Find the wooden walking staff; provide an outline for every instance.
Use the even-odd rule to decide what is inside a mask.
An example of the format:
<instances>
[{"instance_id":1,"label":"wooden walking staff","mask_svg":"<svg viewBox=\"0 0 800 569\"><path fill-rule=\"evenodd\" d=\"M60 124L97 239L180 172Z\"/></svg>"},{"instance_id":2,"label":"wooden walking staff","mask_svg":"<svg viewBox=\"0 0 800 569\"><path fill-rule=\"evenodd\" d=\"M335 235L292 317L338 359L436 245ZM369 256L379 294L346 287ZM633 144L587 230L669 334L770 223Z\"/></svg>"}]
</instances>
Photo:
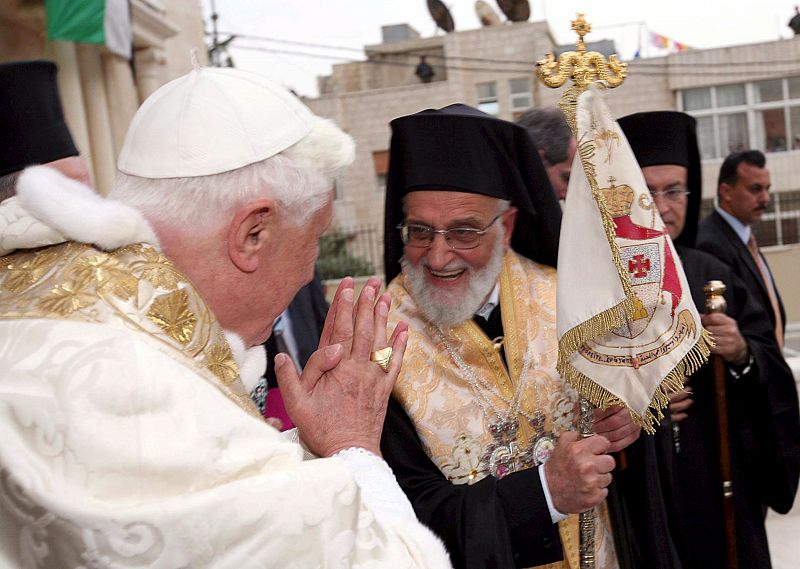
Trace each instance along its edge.
<instances>
[{"instance_id":1,"label":"wooden walking staff","mask_svg":"<svg viewBox=\"0 0 800 569\"><path fill-rule=\"evenodd\" d=\"M568 51L561 54L557 60L552 54L547 54L547 58L538 62L536 71L539 79L547 86L553 88L561 87L569 78L573 83L564 93L559 101L559 105L577 140L578 137L576 118L576 106L578 97L593 81L603 80L607 87L616 87L622 83L627 73L627 64L618 61L616 55L612 55L607 62L602 54L595 52L587 52L583 37L591 31L591 27L582 14L578 14L571 28L579 36L576 45L576 51ZM579 556L581 569L593 569L595 565L594 512L590 510L579 514ZM591 436L594 432L594 407L588 399L581 397L580 404L579 430L582 437Z\"/></svg>"},{"instance_id":2,"label":"wooden walking staff","mask_svg":"<svg viewBox=\"0 0 800 569\"><path fill-rule=\"evenodd\" d=\"M736 538L733 505L733 492L729 440L729 429L726 394L726 369L724 359L720 356L712 353L711 357L714 377L715 405L717 420L719 451L719 462L722 484L723 514L724 531L725 535L727 567L731 569L737 569ZM705 305L706 314L725 312L727 304L723 296L727 286L721 281L715 280L707 283L704 288L706 298Z\"/></svg>"}]
</instances>

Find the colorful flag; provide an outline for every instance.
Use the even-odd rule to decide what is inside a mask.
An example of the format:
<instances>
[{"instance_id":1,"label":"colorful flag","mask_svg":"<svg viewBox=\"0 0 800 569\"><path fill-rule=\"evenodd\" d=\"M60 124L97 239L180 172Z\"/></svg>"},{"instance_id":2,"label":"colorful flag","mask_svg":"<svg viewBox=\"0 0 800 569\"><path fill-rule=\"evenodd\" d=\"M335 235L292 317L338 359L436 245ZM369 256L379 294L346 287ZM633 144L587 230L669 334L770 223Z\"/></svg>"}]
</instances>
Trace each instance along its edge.
<instances>
[{"instance_id":1,"label":"colorful flag","mask_svg":"<svg viewBox=\"0 0 800 569\"><path fill-rule=\"evenodd\" d=\"M588 401L601 408L616 404L627 407L638 424L650 433L661 418L670 393L683 389L683 380L707 360L711 339L702 327L679 260L627 140L605 104L602 86L596 83L578 97L576 114L578 151L570 180L562 225L558 263L557 322L559 341L559 371Z\"/></svg>"},{"instance_id":2,"label":"colorful flag","mask_svg":"<svg viewBox=\"0 0 800 569\"><path fill-rule=\"evenodd\" d=\"M655 32L650 32L651 38L651 42L653 46L661 49L665 49L669 47L669 38Z\"/></svg>"},{"instance_id":3,"label":"colorful flag","mask_svg":"<svg viewBox=\"0 0 800 569\"><path fill-rule=\"evenodd\" d=\"M129 0L46 0L47 34L49 40L62 40L104 45L113 52L127 59L132 57L132 31Z\"/></svg>"},{"instance_id":4,"label":"colorful flag","mask_svg":"<svg viewBox=\"0 0 800 569\"><path fill-rule=\"evenodd\" d=\"M660 34L656 32L651 31L649 32L650 38L650 44L659 49L668 49L672 51L685 51L689 49L689 46L676 41L666 36Z\"/></svg>"}]
</instances>

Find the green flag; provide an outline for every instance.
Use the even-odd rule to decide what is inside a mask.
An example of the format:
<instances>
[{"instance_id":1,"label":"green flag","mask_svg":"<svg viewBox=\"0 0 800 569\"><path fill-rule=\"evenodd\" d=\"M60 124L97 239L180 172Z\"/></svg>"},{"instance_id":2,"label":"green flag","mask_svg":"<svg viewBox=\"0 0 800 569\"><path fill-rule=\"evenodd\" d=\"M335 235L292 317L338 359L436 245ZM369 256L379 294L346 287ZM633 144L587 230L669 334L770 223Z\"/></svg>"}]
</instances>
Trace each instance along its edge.
<instances>
[{"instance_id":1,"label":"green flag","mask_svg":"<svg viewBox=\"0 0 800 569\"><path fill-rule=\"evenodd\" d=\"M129 4L128 0L46 0L47 30L49 40L62 40L104 45L113 52L127 59L132 57L132 31Z\"/></svg>"}]
</instances>

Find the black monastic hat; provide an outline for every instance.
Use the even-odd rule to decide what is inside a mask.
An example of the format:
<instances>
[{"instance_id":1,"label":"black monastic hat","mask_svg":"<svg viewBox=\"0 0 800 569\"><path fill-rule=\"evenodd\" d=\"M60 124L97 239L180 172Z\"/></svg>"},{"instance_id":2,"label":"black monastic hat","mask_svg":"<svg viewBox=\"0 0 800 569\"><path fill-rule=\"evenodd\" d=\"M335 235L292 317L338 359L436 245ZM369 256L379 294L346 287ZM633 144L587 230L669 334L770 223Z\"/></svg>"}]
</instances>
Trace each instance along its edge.
<instances>
[{"instance_id":1,"label":"black monastic hat","mask_svg":"<svg viewBox=\"0 0 800 569\"><path fill-rule=\"evenodd\" d=\"M384 236L384 258L387 283L400 273L400 259L403 254L403 245L397 225L404 221L403 196L414 191L439 190L475 193L510 201L518 210L511 246L517 253L543 264L556 266L561 216L561 210L535 146L526 130L518 125L499 119L462 104L456 104L440 109L431 109L395 119L391 123L392 133L386 191Z\"/></svg>"},{"instance_id":2,"label":"black monastic hat","mask_svg":"<svg viewBox=\"0 0 800 569\"><path fill-rule=\"evenodd\" d=\"M0 64L0 150L0 176L21 170L30 165L47 163L65 157L78 155L78 151L72 139L64 118L56 80L57 67L51 62L39 60L4 63Z\"/></svg>"},{"instance_id":3,"label":"black monastic hat","mask_svg":"<svg viewBox=\"0 0 800 569\"><path fill-rule=\"evenodd\" d=\"M700 156L696 133L696 120L688 114L674 111L656 111L632 114L618 119L618 124L623 131L641 167L672 164L686 167L688 171L687 180L689 195L685 225L675 243L689 247L695 246L702 191L702 176Z\"/></svg>"}]
</instances>

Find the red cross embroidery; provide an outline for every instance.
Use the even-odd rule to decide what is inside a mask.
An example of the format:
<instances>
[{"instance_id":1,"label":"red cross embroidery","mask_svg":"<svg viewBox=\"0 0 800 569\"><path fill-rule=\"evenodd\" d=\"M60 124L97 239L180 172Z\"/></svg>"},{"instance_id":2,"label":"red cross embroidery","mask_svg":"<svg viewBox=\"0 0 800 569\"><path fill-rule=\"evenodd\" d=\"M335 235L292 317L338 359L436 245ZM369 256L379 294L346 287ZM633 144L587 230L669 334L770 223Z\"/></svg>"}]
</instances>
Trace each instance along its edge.
<instances>
[{"instance_id":1,"label":"red cross embroidery","mask_svg":"<svg viewBox=\"0 0 800 569\"><path fill-rule=\"evenodd\" d=\"M628 267L630 273L633 273L634 278L640 278L645 277L650 269L650 262L649 258L645 258L643 254L633 255L633 259L629 260Z\"/></svg>"}]
</instances>

